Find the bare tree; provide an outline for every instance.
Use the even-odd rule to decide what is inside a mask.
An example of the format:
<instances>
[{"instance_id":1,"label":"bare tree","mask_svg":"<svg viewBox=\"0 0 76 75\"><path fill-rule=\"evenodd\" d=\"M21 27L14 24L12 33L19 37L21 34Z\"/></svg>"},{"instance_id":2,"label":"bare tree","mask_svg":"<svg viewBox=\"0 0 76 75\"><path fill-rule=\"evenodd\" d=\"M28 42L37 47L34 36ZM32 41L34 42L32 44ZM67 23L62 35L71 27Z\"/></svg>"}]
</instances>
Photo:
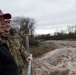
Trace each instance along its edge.
<instances>
[{"instance_id":1,"label":"bare tree","mask_svg":"<svg viewBox=\"0 0 76 75\"><path fill-rule=\"evenodd\" d=\"M14 28L18 27L19 28L19 32L23 35L23 34L27 34L29 32L30 35L33 36L34 36L35 24L35 20L32 18L19 17L14 17L13 20L13 27L16 27Z\"/></svg>"}]
</instances>

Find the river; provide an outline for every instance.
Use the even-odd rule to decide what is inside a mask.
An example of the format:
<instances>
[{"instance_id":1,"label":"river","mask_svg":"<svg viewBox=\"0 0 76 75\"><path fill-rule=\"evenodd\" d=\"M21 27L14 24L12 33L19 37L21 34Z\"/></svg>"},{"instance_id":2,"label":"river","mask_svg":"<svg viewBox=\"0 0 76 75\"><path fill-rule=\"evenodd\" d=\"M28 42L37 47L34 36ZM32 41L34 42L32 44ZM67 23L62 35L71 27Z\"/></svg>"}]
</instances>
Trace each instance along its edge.
<instances>
[{"instance_id":1,"label":"river","mask_svg":"<svg viewBox=\"0 0 76 75\"><path fill-rule=\"evenodd\" d=\"M58 48L54 50L47 53L46 53L40 57L34 59L34 75L76 75L76 41L66 41L58 40L60 41L52 40L48 40L50 41L45 41L45 43L49 43L50 42L51 43L52 42L56 44L57 46L58 44Z\"/></svg>"}]
</instances>

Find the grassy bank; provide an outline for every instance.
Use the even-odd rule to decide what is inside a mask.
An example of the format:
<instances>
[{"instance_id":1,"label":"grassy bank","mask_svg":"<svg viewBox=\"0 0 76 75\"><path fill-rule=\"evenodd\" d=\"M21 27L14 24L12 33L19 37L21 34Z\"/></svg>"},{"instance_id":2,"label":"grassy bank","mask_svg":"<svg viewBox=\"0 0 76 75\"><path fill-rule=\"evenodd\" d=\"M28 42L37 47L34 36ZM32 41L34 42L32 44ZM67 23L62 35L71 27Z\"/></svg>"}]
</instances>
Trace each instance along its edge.
<instances>
[{"instance_id":1,"label":"grassy bank","mask_svg":"<svg viewBox=\"0 0 76 75\"><path fill-rule=\"evenodd\" d=\"M42 55L47 52L51 51L57 48L58 46L56 44L52 43L48 46L44 46L35 48L30 49L30 53L32 53L34 57L37 57Z\"/></svg>"}]
</instances>

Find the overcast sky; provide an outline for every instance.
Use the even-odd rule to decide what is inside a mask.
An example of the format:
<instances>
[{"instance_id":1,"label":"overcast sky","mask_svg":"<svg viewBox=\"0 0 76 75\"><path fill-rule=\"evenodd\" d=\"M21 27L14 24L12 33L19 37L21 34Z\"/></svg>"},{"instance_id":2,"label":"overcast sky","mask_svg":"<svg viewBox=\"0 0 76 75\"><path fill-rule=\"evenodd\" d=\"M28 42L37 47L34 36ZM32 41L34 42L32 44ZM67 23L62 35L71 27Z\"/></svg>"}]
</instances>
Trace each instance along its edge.
<instances>
[{"instance_id":1,"label":"overcast sky","mask_svg":"<svg viewBox=\"0 0 76 75\"><path fill-rule=\"evenodd\" d=\"M36 22L35 26L36 24L36 33L39 34L53 33L55 30L63 28L63 29L69 25L75 25L76 23L76 0L0 0L0 8L3 12L7 12L11 13L13 17L18 16L23 16L33 18L34 18Z\"/></svg>"}]
</instances>

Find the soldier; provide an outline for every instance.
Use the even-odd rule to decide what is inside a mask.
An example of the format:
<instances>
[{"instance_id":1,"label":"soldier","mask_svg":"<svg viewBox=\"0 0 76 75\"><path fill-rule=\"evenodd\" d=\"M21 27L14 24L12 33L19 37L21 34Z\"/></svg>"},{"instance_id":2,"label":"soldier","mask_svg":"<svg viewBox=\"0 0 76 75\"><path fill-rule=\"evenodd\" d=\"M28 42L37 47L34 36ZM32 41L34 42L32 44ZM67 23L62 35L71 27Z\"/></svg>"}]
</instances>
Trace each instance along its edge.
<instances>
[{"instance_id":1,"label":"soldier","mask_svg":"<svg viewBox=\"0 0 76 75\"><path fill-rule=\"evenodd\" d=\"M2 40L2 34L4 33L5 25L4 19L10 19L11 18L11 14L8 13L4 14L0 9L0 75L19 75L19 73L17 65L9 50L9 49L6 43L2 42L1 38Z\"/></svg>"},{"instance_id":2,"label":"soldier","mask_svg":"<svg viewBox=\"0 0 76 75\"><path fill-rule=\"evenodd\" d=\"M4 37L6 37L6 39L2 39L3 40L3 42L6 42L13 57L13 56L18 66L19 67L20 75L22 75L22 71L24 67L24 61L23 60L23 58L26 59L27 61L32 60L32 55L26 52L24 46L22 45L23 43L22 43L22 39L14 29L11 28L11 25L10 22L12 21L8 19L5 19L5 23L7 24L5 25L5 31L3 35ZM11 29L11 30L10 30ZM6 40L7 39L7 40Z\"/></svg>"}]
</instances>

